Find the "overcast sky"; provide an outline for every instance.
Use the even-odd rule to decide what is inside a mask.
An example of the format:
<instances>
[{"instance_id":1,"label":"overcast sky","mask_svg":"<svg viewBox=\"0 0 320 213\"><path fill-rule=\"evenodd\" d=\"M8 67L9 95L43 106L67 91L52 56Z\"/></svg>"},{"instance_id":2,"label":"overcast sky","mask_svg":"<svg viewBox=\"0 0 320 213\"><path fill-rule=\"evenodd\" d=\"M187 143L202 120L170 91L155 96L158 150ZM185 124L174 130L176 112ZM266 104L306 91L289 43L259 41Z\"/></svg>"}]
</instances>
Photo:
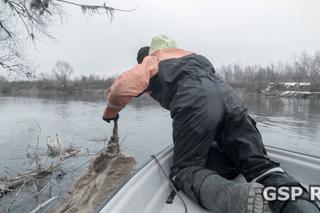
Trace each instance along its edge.
<instances>
[{"instance_id":1,"label":"overcast sky","mask_svg":"<svg viewBox=\"0 0 320 213\"><path fill-rule=\"evenodd\" d=\"M300 54L303 50L311 54L320 49L320 0L314 0L197 0L156 0L140 0L138 10L128 13L116 12L111 23L105 15L98 15L88 18L83 15L80 8L67 6L66 11L68 17L64 24L55 26L50 30L59 42L48 41L37 43L37 52L30 48L29 56L39 67L38 72L50 72L56 60L64 60L70 63L73 67L77 76L94 73L103 76L115 75L127 70L136 63L136 53L139 47L148 45L154 35L165 34L174 38L180 47L205 55L216 66L233 62L239 62L243 64L263 64L291 59L294 54ZM112 6L122 8L134 8L138 2L131 0L114 0L107 3Z\"/></svg>"}]
</instances>

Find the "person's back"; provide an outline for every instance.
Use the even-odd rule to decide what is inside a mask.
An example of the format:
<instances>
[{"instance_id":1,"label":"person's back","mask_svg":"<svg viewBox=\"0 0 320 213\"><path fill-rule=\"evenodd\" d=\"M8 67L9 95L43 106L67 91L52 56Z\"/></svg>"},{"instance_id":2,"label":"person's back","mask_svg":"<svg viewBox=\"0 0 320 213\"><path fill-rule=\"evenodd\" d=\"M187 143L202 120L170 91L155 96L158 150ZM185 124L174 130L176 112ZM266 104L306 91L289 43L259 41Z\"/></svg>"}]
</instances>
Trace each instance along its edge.
<instances>
[{"instance_id":1,"label":"person's back","mask_svg":"<svg viewBox=\"0 0 320 213\"><path fill-rule=\"evenodd\" d=\"M292 177L284 173L277 163L271 161L267 155L259 132L254 121L248 114L246 107L233 89L216 76L212 64L204 57L186 50L177 48L175 41L165 36L159 36L152 39L150 50L146 48L138 53L138 60L140 64L118 77L113 84L108 94L108 105L102 118L107 121L118 118L118 112L134 97L147 92L162 106L170 111L173 122L174 161L172 167L172 176L175 181L176 186L192 199L213 212L265 212L264 203L261 193L263 185L282 186L280 185L302 186ZM252 183L237 185L220 176L218 172L210 169L208 162L211 146L215 141L224 154L233 164L236 171L243 174L247 181ZM314 204L298 200L298 202L270 202L270 207L276 212L283 210L299 209L303 212L319 212ZM216 160L209 163L219 164L220 160ZM304 194L303 199L307 199L307 194Z\"/></svg>"}]
</instances>

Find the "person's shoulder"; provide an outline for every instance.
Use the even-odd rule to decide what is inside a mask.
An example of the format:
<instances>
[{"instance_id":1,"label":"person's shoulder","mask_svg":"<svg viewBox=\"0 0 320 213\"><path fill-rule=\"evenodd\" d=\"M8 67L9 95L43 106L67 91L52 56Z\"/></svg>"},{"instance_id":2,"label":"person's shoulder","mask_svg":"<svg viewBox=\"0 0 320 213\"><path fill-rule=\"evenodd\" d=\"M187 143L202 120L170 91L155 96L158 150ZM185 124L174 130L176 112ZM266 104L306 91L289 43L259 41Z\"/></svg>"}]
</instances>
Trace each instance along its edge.
<instances>
[{"instance_id":1,"label":"person's shoulder","mask_svg":"<svg viewBox=\"0 0 320 213\"><path fill-rule=\"evenodd\" d=\"M152 55L149 55L145 57L142 63L142 65L147 64L153 64L158 62L158 58L156 56Z\"/></svg>"},{"instance_id":2,"label":"person's shoulder","mask_svg":"<svg viewBox=\"0 0 320 213\"><path fill-rule=\"evenodd\" d=\"M184 55L194 54L195 52L188 50L180 48L176 48L178 49L176 50Z\"/></svg>"}]
</instances>

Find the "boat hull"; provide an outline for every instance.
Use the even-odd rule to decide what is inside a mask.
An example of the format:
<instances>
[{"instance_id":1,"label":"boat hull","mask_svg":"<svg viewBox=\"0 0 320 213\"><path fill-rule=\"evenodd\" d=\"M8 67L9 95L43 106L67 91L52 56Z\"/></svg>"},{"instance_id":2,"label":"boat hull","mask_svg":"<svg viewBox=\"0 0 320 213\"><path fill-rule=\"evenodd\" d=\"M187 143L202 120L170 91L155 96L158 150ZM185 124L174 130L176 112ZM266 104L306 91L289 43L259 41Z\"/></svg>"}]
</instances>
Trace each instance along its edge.
<instances>
[{"instance_id":1,"label":"boat hull","mask_svg":"<svg viewBox=\"0 0 320 213\"><path fill-rule=\"evenodd\" d=\"M166 204L165 202L172 190L168 181L162 172L159 166L152 158L125 183L107 200L97 210L97 212L110 213L123 213L127 212L134 213L148 213L175 212L177 213L184 212L184 208L177 195L175 196L175 200L173 204ZM266 147L268 153L272 160L280 162L281 166L285 171L299 180L306 185L311 185L320 184L320 159L312 156L309 156L272 147ZM172 147L168 147L156 156L167 175L169 174L170 166L172 162L172 155L173 157ZM179 192L182 196L188 207L188 212L203 213L207 212L207 211L183 195L183 193ZM238 176L237 181L242 180Z\"/></svg>"}]
</instances>

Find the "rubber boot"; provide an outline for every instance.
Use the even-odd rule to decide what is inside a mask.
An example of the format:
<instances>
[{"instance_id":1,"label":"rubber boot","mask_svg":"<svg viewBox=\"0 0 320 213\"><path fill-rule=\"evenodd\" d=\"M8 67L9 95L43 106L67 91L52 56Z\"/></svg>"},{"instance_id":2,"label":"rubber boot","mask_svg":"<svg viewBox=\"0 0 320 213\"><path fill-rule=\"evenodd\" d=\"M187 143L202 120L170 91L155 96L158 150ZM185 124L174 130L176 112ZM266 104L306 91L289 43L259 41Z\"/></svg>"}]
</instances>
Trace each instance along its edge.
<instances>
[{"instance_id":1,"label":"rubber boot","mask_svg":"<svg viewBox=\"0 0 320 213\"><path fill-rule=\"evenodd\" d=\"M215 174L211 174L205 178L201 186L199 193L199 200L202 205L213 213L265 213L269 212L268 203L263 199L262 195L263 185L255 182L249 183L242 183L240 184L232 182L220 176Z\"/></svg>"},{"instance_id":2,"label":"rubber boot","mask_svg":"<svg viewBox=\"0 0 320 213\"><path fill-rule=\"evenodd\" d=\"M319 208L313 203L307 200L302 199L298 199L295 201L291 201L285 204L281 212L282 213L320 213Z\"/></svg>"},{"instance_id":3,"label":"rubber boot","mask_svg":"<svg viewBox=\"0 0 320 213\"><path fill-rule=\"evenodd\" d=\"M320 213L318 206L314 203L310 201L308 201L309 197L308 193L305 191L301 197L296 200L298 201L275 201L269 202L270 207L274 213ZM296 179L286 173L276 172L272 173L270 173L264 176L265 177L261 177L256 181L266 186L273 186L277 187L284 186L298 186L303 187Z\"/></svg>"}]
</instances>

